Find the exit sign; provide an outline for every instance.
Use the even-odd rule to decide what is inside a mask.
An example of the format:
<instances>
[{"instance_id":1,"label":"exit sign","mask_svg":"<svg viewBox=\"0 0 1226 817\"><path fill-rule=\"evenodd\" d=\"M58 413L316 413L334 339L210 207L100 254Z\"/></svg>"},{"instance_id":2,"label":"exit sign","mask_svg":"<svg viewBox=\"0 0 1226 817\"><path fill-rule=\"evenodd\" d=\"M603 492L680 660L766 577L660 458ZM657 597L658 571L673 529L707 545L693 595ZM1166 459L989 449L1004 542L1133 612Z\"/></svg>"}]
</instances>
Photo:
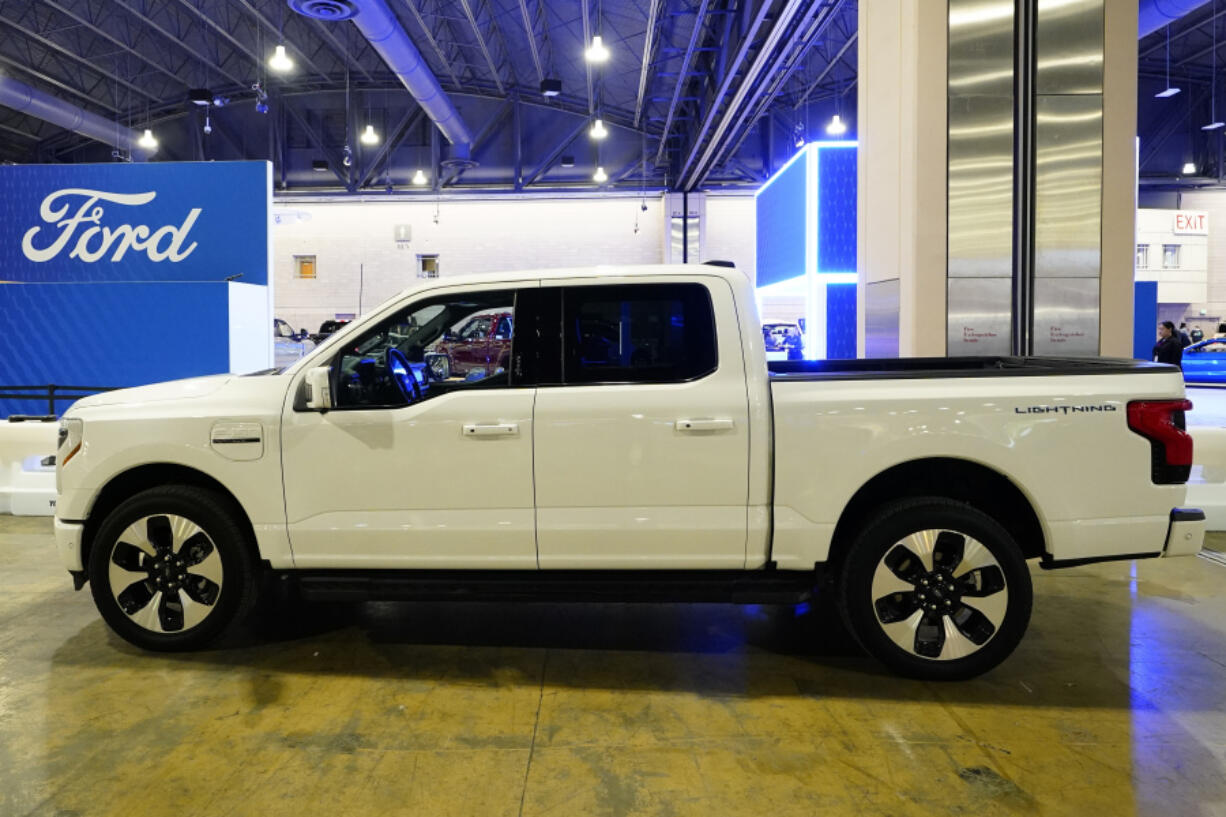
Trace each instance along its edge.
<instances>
[{"instance_id":1,"label":"exit sign","mask_svg":"<svg viewBox=\"0 0 1226 817\"><path fill-rule=\"evenodd\" d=\"M1175 213L1173 232L1178 235L1208 235L1208 213L1189 211L1179 211Z\"/></svg>"}]
</instances>

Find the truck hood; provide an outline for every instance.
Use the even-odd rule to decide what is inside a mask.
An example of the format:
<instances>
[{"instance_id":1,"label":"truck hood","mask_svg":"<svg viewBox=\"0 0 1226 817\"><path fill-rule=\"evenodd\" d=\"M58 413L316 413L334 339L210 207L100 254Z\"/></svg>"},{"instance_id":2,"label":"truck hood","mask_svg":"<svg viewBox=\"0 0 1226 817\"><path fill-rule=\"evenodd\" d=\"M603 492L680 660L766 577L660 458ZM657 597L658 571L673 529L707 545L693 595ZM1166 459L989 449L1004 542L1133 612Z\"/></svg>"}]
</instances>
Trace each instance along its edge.
<instances>
[{"instance_id":1,"label":"truck hood","mask_svg":"<svg viewBox=\"0 0 1226 817\"><path fill-rule=\"evenodd\" d=\"M106 392L82 398L74 403L72 409L133 404L141 404L204 397L217 391L236 376L229 374L207 376L178 380Z\"/></svg>"}]
</instances>

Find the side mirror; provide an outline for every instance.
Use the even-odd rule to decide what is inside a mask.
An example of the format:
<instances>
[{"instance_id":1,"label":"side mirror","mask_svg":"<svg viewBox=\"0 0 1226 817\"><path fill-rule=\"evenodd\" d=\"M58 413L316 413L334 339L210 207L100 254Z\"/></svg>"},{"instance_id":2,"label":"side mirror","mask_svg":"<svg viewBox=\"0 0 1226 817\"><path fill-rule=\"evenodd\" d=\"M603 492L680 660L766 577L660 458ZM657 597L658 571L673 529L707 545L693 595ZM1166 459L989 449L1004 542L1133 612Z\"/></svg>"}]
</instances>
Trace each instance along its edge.
<instances>
[{"instance_id":1,"label":"side mirror","mask_svg":"<svg viewBox=\"0 0 1226 817\"><path fill-rule=\"evenodd\" d=\"M306 392L306 408L309 410L326 412L332 408L332 400L330 380L330 368L326 366L312 368L307 371L305 380Z\"/></svg>"}]
</instances>

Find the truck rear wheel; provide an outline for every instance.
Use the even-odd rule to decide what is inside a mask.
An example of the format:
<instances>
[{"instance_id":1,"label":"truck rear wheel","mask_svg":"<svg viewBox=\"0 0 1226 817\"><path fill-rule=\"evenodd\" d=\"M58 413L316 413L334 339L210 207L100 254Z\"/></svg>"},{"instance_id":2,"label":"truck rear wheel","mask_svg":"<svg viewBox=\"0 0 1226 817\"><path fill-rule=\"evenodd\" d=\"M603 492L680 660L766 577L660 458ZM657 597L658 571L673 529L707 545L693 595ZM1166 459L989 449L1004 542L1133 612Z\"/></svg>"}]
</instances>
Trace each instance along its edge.
<instances>
[{"instance_id":1,"label":"truck rear wheel","mask_svg":"<svg viewBox=\"0 0 1226 817\"><path fill-rule=\"evenodd\" d=\"M88 567L93 598L104 620L122 638L143 649L159 651L191 650L207 643L244 615L254 601L256 567L250 538L230 502L215 492L193 486L177 485L145 490L122 503L104 519L93 541Z\"/></svg>"},{"instance_id":2,"label":"truck rear wheel","mask_svg":"<svg viewBox=\"0 0 1226 817\"><path fill-rule=\"evenodd\" d=\"M896 501L882 508L874 520L856 539L845 559L838 580L840 608L850 631L865 650L899 674L927 680L958 680L977 676L995 667L1013 652L1029 624L1033 595L1029 571L1021 551L1008 532L992 518L965 503L935 497Z\"/></svg>"}]
</instances>

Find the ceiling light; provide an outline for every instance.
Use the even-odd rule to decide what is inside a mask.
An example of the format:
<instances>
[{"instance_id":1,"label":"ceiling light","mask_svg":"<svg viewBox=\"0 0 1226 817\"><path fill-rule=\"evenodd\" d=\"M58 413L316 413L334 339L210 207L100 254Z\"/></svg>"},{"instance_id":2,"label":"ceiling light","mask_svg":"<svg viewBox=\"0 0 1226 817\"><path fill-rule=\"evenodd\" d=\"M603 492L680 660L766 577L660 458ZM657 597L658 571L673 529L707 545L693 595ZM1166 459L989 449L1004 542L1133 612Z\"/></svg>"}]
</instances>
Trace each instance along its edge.
<instances>
[{"instance_id":1,"label":"ceiling light","mask_svg":"<svg viewBox=\"0 0 1226 817\"><path fill-rule=\"evenodd\" d=\"M149 150L155 150L158 146L158 141L153 135L151 129L144 129L143 135L138 139L137 143L139 147Z\"/></svg>"},{"instance_id":2,"label":"ceiling light","mask_svg":"<svg viewBox=\"0 0 1226 817\"><path fill-rule=\"evenodd\" d=\"M594 122L589 132L590 137L593 139L600 140L606 138L608 134L608 131L603 124L603 120L598 118L594 120Z\"/></svg>"},{"instance_id":3,"label":"ceiling light","mask_svg":"<svg viewBox=\"0 0 1226 817\"><path fill-rule=\"evenodd\" d=\"M599 63L605 62L609 59L610 53L607 47L604 46L601 35L597 35L593 37L591 45L585 51L585 57L588 62Z\"/></svg>"},{"instance_id":4,"label":"ceiling light","mask_svg":"<svg viewBox=\"0 0 1226 817\"><path fill-rule=\"evenodd\" d=\"M837 136L845 134L847 130L847 125L841 119L840 114L834 114L831 120L826 127L826 132L828 135Z\"/></svg>"},{"instance_id":5,"label":"ceiling light","mask_svg":"<svg viewBox=\"0 0 1226 817\"><path fill-rule=\"evenodd\" d=\"M212 104L214 94L210 90L202 88L189 89L189 101L198 106L206 107Z\"/></svg>"},{"instance_id":6,"label":"ceiling light","mask_svg":"<svg viewBox=\"0 0 1226 817\"><path fill-rule=\"evenodd\" d=\"M268 63L269 67L278 72L286 72L292 70L294 66L293 60L287 55L285 46L279 43L275 48L273 56L269 59Z\"/></svg>"},{"instance_id":7,"label":"ceiling light","mask_svg":"<svg viewBox=\"0 0 1226 817\"><path fill-rule=\"evenodd\" d=\"M1196 165L1192 162L1187 162L1183 167L1182 173L1187 176L1196 175Z\"/></svg>"},{"instance_id":8,"label":"ceiling light","mask_svg":"<svg viewBox=\"0 0 1226 817\"><path fill-rule=\"evenodd\" d=\"M361 143L367 145L375 145L379 143L379 137L374 129L372 124L367 124L365 129L361 134L359 138Z\"/></svg>"},{"instance_id":9,"label":"ceiling light","mask_svg":"<svg viewBox=\"0 0 1226 817\"><path fill-rule=\"evenodd\" d=\"M315 172L327 172L329 168L327 160L317 159L312 161L312 170Z\"/></svg>"},{"instance_id":10,"label":"ceiling light","mask_svg":"<svg viewBox=\"0 0 1226 817\"><path fill-rule=\"evenodd\" d=\"M561 167L566 168L573 168L575 165L575 157L572 155L562 155L560 162Z\"/></svg>"},{"instance_id":11,"label":"ceiling light","mask_svg":"<svg viewBox=\"0 0 1226 817\"><path fill-rule=\"evenodd\" d=\"M1226 126L1226 122L1216 121L1200 128L1204 131L1209 131L1216 130L1222 128Z\"/></svg>"},{"instance_id":12,"label":"ceiling light","mask_svg":"<svg viewBox=\"0 0 1226 817\"><path fill-rule=\"evenodd\" d=\"M1181 89L1177 87L1172 86L1170 80L1170 26L1168 22L1166 29L1166 86L1164 90L1155 94L1155 98L1170 98L1180 93Z\"/></svg>"},{"instance_id":13,"label":"ceiling light","mask_svg":"<svg viewBox=\"0 0 1226 817\"><path fill-rule=\"evenodd\" d=\"M547 97L555 97L561 94L562 86L561 80L551 78L541 79L540 86L541 94Z\"/></svg>"},{"instance_id":14,"label":"ceiling light","mask_svg":"<svg viewBox=\"0 0 1226 817\"><path fill-rule=\"evenodd\" d=\"M427 184L427 178L421 169L417 169L412 178L412 184L420 186Z\"/></svg>"},{"instance_id":15,"label":"ceiling light","mask_svg":"<svg viewBox=\"0 0 1226 817\"><path fill-rule=\"evenodd\" d=\"M598 183L605 183L608 179L607 174L602 166L599 166L593 176L593 180Z\"/></svg>"}]
</instances>

